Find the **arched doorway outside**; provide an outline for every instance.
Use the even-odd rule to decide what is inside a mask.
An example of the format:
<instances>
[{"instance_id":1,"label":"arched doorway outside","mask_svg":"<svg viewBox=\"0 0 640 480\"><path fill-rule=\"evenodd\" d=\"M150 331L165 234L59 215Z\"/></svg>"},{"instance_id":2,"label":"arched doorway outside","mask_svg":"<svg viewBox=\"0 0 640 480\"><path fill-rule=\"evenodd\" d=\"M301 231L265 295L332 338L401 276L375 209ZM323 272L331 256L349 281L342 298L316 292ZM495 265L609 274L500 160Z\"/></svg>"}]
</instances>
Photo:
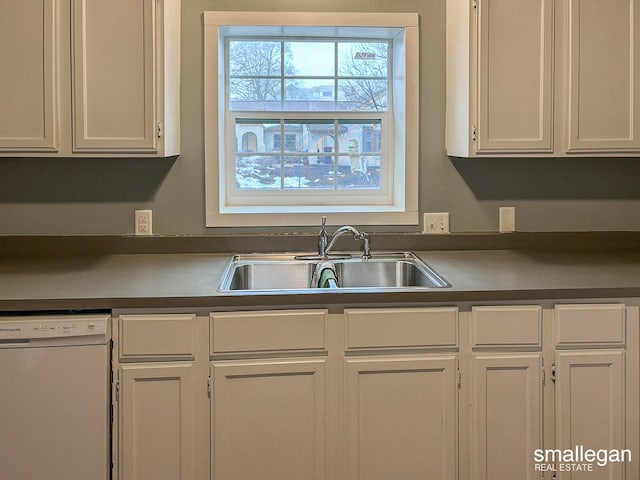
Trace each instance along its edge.
<instances>
[{"instance_id":1,"label":"arched doorway outside","mask_svg":"<svg viewBox=\"0 0 640 480\"><path fill-rule=\"evenodd\" d=\"M318 139L315 145L316 147L316 151L318 154L318 164L334 164L333 156L329 155L321 155L321 153L333 153L334 151L335 141L333 136L328 135L324 135Z\"/></svg>"},{"instance_id":2,"label":"arched doorway outside","mask_svg":"<svg viewBox=\"0 0 640 480\"><path fill-rule=\"evenodd\" d=\"M255 133L251 132L245 132L242 137L242 152L257 152L257 137Z\"/></svg>"}]
</instances>

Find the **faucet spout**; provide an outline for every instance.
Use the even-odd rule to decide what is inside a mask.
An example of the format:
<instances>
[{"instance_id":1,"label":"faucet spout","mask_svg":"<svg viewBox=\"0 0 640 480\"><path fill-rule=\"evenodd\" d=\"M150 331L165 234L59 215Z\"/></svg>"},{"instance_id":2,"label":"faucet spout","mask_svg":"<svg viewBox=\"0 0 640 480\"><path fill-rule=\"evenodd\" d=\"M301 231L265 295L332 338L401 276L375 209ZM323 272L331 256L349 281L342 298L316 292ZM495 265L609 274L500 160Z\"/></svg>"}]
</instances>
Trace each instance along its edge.
<instances>
[{"instance_id":1,"label":"faucet spout","mask_svg":"<svg viewBox=\"0 0 640 480\"><path fill-rule=\"evenodd\" d=\"M326 247L324 251L324 257L328 256L329 252L333 247L339 237L346 233L352 233L354 240L363 240L363 258L371 258L370 245L369 235L365 232L360 231L354 227L346 225L337 229L334 233L329 243Z\"/></svg>"}]
</instances>

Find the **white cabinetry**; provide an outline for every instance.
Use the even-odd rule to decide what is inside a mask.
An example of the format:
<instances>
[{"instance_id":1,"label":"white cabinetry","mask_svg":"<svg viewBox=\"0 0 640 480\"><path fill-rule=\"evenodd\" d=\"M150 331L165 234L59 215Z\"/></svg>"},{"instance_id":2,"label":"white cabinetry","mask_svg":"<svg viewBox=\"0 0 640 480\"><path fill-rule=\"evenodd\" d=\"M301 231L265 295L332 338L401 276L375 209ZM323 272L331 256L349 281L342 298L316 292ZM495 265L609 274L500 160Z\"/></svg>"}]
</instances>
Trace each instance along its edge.
<instances>
[{"instance_id":1,"label":"white cabinetry","mask_svg":"<svg viewBox=\"0 0 640 480\"><path fill-rule=\"evenodd\" d=\"M611 0L604 2L584 0L564 0L567 4L562 13L568 17L562 23L568 26L563 39L567 47L566 67L568 72L567 85L567 135L566 146L567 152L589 154L601 152L613 154L621 153L638 153L640 149L640 0Z\"/></svg>"},{"instance_id":2,"label":"white cabinetry","mask_svg":"<svg viewBox=\"0 0 640 480\"><path fill-rule=\"evenodd\" d=\"M211 463L212 478L228 480L251 480L258 478L285 480L322 480L330 478L327 473L327 449L326 432L328 427L327 388L327 310L290 310L277 311L215 313L211 315L210 335L212 392L211 397Z\"/></svg>"},{"instance_id":3,"label":"white cabinetry","mask_svg":"<svg viewBox=\"0 0 640 480\"><path fill-rule=\"evenodd\" d=\"M450 156L561 156L581 154L612 156L629 155L640 152L640 26L639 0L617 0L609 3L579 0L453 0L447 2L447 152Z\"/></svg>"},{"instance_id":4,"label":"white cabinetry","mask_svg":"<svg viewBox=\"0 0 640 480\"><path fill-rule=\"evenodd\" d=\"M192 363L159 363L157 364L131 365L122 366L120 370L120 446L119 450L120 462L120 479L152 478L159 480L187 480L193 478L193 462L192 458L194 433L193 390L194 383Z\"/></svg>"},{"instance_id":5,"label":"white cabinetry","mask_svg":"<svg viewBox=\"0 0 640 480\"><path fill-rule=\"evenodd\" d=\"M57 0L45 2L10 0L0 7L7 28L3 25L1 36L0 57L10 73L0 80L0 156L171 156L179 154L180 54L180 0L101 1L97 0Z\"/></svg>"},{"instance_id":6,"label":"white cabinetry","mask_svg":"<svg viewBox=\"0 0 640 480\"><path fill-rule=\"evenodd\" d=\"M638 309L620 304L559 304L552 308L522 305L472 307L470 323L472 381L469 398L470 418L470 479L477 480L539 479L544 472L561 480L586 477L614 480L638 480L637 459L600 465L588 459L546 456L545 451L628 450L632 452L638 448ZM539 452L544 461L538 462L533 452Z\"/></svg>"},{"instance_id":7,"label":"white cabinetry","mask_svg":"<svg viewBox=\"0 0 640 480\"><path fill-rule=\"evenodd\" d=\"M543 447L543 377L542 336L542 308L538 306L490 306L473 308L471 316L471 427L471 479L476 480L509 480L513 479L532 480L540 478L534 467L533 451Z\"/></svg>"},{"instance_id":8,"label":"white cabinetry","mask_svg":"<svg viewBox=\"0 0 640 480\"><path fill-rule=\"evenodd\" d=\"M458 357L458 313L455 307L435 308L351 309L345 311L345 427L345 480L383 480L393 478L428 478L436 480L453 480L457 478L458 433L457 429L458 407Z\"/></svg>"},{"instance_id":9,"label":"white cabinetry","mask_svg":"<svg viewBox=\"0 0 640 480\"><path fill-rule=\"evenodd\" d=\"M206 319L187 314L137 315L119 316L117 333L114 337L117 350L114 399L114 473L114 478L121 480L151 479L158 480L204 480L208 479L207 444L208 427L197 419L206 414L207 395L206 378L206 361L197 362L200 357L206 360ZM198 337L204 337L205 342L199 342Z\"/></svg>"},{"instance_id":10,"label":"white cabinetry","mask_svg":"<svg viewBox=\"0 0 640 480\"><path fill-rule=\"evenodd\" d=\"M582 447L594 450L635 450L637 446L637 426L626 416L629 410L635 418L638 406L637 324L627 321L627 310L623 304L574 305L557 305L554 310L555 322L555 394L556 448L564 451ZM613 480L632 478L632 466L622 462L610 462L605 465L596 466L601 477ZM636 335L635 341L627 347L627 328ZM560 472L558 480L573 479L570 472ZM631 428L632 435L627 436L626 427ZM627 383L627 374L629 368L632 372ZM629 476L625 476L625 469L629 469ZM628 359L636 359L632 364Z\"/></svg>"},{"instance_id":11,"label":"white cabinetry","mask_svg":"<svg viewBox=\"0 0 640 480\"><path fill-rule=\"evenodd\" d=\"M2 75L0 75L0 155L4 152L56 152L58 148L58 120L57 37L59 25L55 1L13 0L0 2L0 61L2 65Z\"/></svg>"},{"instance_id":12,"label":"white cabinetry","mask_svg":"<svg viewBox=\"0 0 640 480\"><path fill-rule=\"evenodd\" d=\"M117 357L115 372L114 479L251 480L259 478L286 480L374 480L426 478L437 480L537 480L541 478L576 479L639 480L639 463L635 453L640 449L639 306L620 303L544 303L530 304L352 308L330 315L326 309L298 309L216 312L207 317L174 314L120 315L114 335ZM589 476L561 469L561 460L537 462L536 451L576 449L631 450L631 461L596 465Z\"/></svg>"}]
</instances>

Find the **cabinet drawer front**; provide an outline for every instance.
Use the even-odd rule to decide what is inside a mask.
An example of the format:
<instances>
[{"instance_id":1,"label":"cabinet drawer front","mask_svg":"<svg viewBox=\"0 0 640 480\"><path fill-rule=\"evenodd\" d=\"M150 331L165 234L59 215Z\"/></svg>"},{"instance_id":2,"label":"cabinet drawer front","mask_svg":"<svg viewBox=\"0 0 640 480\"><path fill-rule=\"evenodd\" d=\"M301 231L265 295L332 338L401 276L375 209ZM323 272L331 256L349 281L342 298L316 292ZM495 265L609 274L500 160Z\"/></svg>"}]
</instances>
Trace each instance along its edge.
<instances>
[{"instance_id":1,"label":"cabinet drawer front","mask_svg":"<svg viewBox=\"0 0 640 480\"><path fill-rule=\"evenodd\" d=\"M251 312L235 312L211 313L210 344L212 354L229 354L245 352L310 351L324 351L327 347L327 310L282 310Z\"/></svg>"},{"instance_id":2,"label":"cabinet drawer front","mask_svg":"<svg viewBox=\"0 0 640 480\"><path fill-rule=\"evenodd\" d=\"M345 309L346 347L347 351L367 349L402 348L410 349L423 348L453 348L458 346L458 309L454 307L445 307L441 308L371 309Z\"/></svg>"},{"instance_id":3,"label":"cabinet drawer front","mask_svg":"<svg viewBox=\"0 0 640 480\"><path fill-rule=\"evenodd\" d=\"M555 341L557 346L625 346L625 323L626 313L624 304L606 304L570 305L555 305Z\"/></svg>"},{"instance_id":4,"label":"cabinet drawer front","mask_svg":"<svg viewBox=\"0 0 640 480\"><path fill-rule=\"evenodd\" d=\"M125 358L156 357L179 358L194 358L194 339L195 315L189 314L163 314L161 315L122 315L119 320L120 334L120 357Z\"/></svg>"},{"instance_id":5,"label":"cabinet drawer front","mask_svg":"<svg viewBox=\"0 0 640 480\"><path fill-rule=\"evenodd\" d=\"M542 308L538 306L486 306L486 307L472 307L471 329L472 347L490 347L513 346L534 347L541 348L542 342Z\"/></svg>"}]
</instances>

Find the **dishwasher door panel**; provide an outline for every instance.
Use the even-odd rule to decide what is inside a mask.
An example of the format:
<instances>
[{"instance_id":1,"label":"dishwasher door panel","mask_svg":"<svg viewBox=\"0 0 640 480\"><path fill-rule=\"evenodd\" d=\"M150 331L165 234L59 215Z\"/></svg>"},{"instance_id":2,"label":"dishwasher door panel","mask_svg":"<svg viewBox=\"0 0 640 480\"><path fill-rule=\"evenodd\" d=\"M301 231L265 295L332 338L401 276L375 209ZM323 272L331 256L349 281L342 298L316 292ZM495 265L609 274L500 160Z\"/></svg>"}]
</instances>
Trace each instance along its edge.
<instances>
[{"instance_id":1,"label":"dishwasher door panel","mask_svg":"<svg viewBox=\"0 0 640 480\"><path fill-rule=\"evenodd\" d=\"M8 347L4 344L0 351L0 462L3 478L26 480L108 480L110 467L110 350L107 344L39 347Z\"/></svg>"}]
</instances>

